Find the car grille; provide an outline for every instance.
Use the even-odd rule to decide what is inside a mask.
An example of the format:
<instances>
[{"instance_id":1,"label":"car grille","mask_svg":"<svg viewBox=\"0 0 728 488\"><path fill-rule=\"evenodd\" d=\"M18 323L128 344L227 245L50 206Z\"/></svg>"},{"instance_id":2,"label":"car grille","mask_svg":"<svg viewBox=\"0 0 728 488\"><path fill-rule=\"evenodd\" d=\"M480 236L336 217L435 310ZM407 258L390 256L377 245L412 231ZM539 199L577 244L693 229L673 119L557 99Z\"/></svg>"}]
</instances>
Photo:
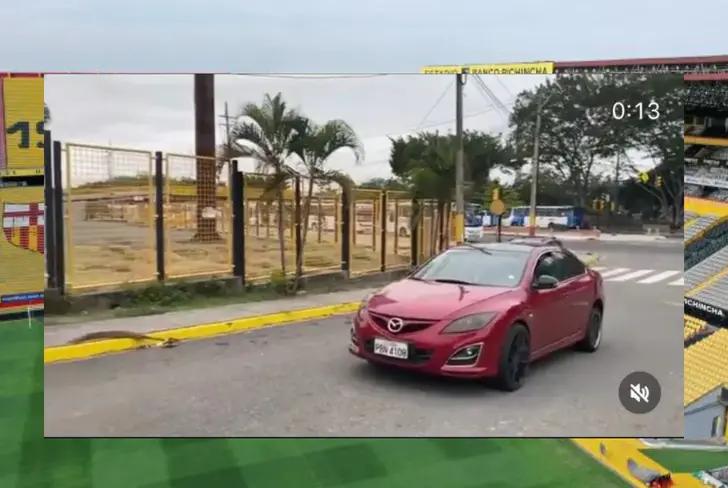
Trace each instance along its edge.
<instances>
[{"instance_id":1,"label":"car grille","mask_svg":"<svg viewBox=\"0 0 728 488\"><path fill-rule=\"evenodd\" d=\"M436 323L438 321L432 320L402 318L404 325L402 329L395 334L403 334L415 332L426 328ZM375 325L381 329L391 333L387 328L388 321L395 316L369 312L368 314Z\"/></svg>"},{"instance_id":2,"label":"car grille","mask_svg":"<svg viewBox=\"0 0 728 488\"><path fill-rule=\"evenodd\" d=\"M408 344L408 358L406 359L391 358L391 357L377 355L377 357L396 363L417 364L422 364L428 361L432 356L434 350L428 349L423 349L415 347L413 344ZM374 354L374 339L371 339L365 342L365 350L369 353Z\"/></svg>"}]
</instances>

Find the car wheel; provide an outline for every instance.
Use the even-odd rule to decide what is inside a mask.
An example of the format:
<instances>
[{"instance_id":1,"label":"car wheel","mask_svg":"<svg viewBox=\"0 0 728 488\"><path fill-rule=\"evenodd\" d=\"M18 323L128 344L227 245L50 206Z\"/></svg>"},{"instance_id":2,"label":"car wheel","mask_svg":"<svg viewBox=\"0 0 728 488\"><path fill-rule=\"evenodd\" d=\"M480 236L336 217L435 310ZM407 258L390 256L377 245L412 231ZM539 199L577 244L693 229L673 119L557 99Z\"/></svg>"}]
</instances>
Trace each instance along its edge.
<instances>
[{"instance_id":1,"label":"car wheel","mask_svg":"<svg viewBox=\"0 0 728 488\"><path fill-rule=\"evenodd\" d=\"M590 314L585 336L577 345L577 349L588 352L594 352L599 348L602 337L602 312L596 305L592 310Z\"/></svg>"},{"instance_id":2,"label":"car wheel","mask_svg":"<svg viewBox=\"0 0 728 488\"><path fill-rule=\"evenodd\" d=\"M503 345L498 376L498 385L502 390L509 391L514 391L520 388L524 382L524 378L527 373L528 369L530 354L529 334L525 326L520 324L516 324L509 330Z\"/></svg>"}]
</instances>

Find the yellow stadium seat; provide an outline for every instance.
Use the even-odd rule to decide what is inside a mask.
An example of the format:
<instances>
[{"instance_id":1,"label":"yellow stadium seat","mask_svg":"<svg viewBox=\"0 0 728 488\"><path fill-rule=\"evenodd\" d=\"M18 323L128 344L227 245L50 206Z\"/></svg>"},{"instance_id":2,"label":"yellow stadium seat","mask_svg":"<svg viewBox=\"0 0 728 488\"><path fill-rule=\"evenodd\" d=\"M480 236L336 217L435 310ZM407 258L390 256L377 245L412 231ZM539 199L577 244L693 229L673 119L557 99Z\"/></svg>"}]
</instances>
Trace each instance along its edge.
<instances>
[{"instance_id":1,"label":"yellow stadium seat","mask_svg":"<svg viewBox=\"0 0 728 488\"><path fill-rule=\"evenodd\" d=\"M691 316L684 315L684 341L685 341L691 338L696 334L704 329L706 325L706 322Z\"/></svg>"},{"instance_id":2,"label":"yellow stadium seat","mask_svg":"<svg viewBox=\"0 0 728 488\"><path fill-rule=\"evenodd\" d=\"M728 384L728 329L720 329L710 335L685 349L684 356L684 405L687 406L711 391L722 385ZM688 323L686 316L686 328Z\"/></svg>"}]
</instances>

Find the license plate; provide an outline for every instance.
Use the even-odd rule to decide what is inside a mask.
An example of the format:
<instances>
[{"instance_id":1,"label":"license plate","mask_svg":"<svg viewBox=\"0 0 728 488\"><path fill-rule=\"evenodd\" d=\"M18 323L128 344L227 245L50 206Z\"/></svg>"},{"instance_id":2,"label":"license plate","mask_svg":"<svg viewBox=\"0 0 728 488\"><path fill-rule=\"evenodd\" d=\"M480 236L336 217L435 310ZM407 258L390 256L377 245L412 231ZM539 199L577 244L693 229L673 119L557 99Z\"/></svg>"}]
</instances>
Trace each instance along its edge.
<instances>
[{"instance_id":1,"label":"license plate","mask_svg":"<svg viewBox=\"0 0 728 488\"><path fill-rule=\"evenodd\" d=\"M408 345L404 343L377 338L374 338L374 353L385 356L401 359L408 359Z\"/></svg>"}]
</instances>

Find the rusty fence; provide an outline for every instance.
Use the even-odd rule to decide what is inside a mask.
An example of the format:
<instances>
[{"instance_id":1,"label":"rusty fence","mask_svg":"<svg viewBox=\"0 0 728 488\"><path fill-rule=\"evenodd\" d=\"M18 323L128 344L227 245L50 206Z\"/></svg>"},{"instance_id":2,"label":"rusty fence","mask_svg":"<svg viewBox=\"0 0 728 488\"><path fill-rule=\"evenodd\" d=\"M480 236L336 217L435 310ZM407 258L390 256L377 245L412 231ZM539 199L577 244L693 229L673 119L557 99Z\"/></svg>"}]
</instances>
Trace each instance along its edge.
<instances>
[{"instance_id":1,"label":"rusty fence","mask_svg":"<svg viewBox=\"0 0 728 488\"><path fill-rule=\"evenodd\" d=\"M295 173L282 180L267 174L238 172L237 162L207 157L54 141L49 147L53 177L47 178L48 214L54 234L46 238L55 258L47 270L48 286L64 293L116 290L135 284L205 277L236 277L245 282L265 282L277 274L302 275L343 272L348 276L413 267L452 244L452 210L449 204L414 199L406 192L343 187L333 181L312 181Z\"/></svg>"}]
</instances>

